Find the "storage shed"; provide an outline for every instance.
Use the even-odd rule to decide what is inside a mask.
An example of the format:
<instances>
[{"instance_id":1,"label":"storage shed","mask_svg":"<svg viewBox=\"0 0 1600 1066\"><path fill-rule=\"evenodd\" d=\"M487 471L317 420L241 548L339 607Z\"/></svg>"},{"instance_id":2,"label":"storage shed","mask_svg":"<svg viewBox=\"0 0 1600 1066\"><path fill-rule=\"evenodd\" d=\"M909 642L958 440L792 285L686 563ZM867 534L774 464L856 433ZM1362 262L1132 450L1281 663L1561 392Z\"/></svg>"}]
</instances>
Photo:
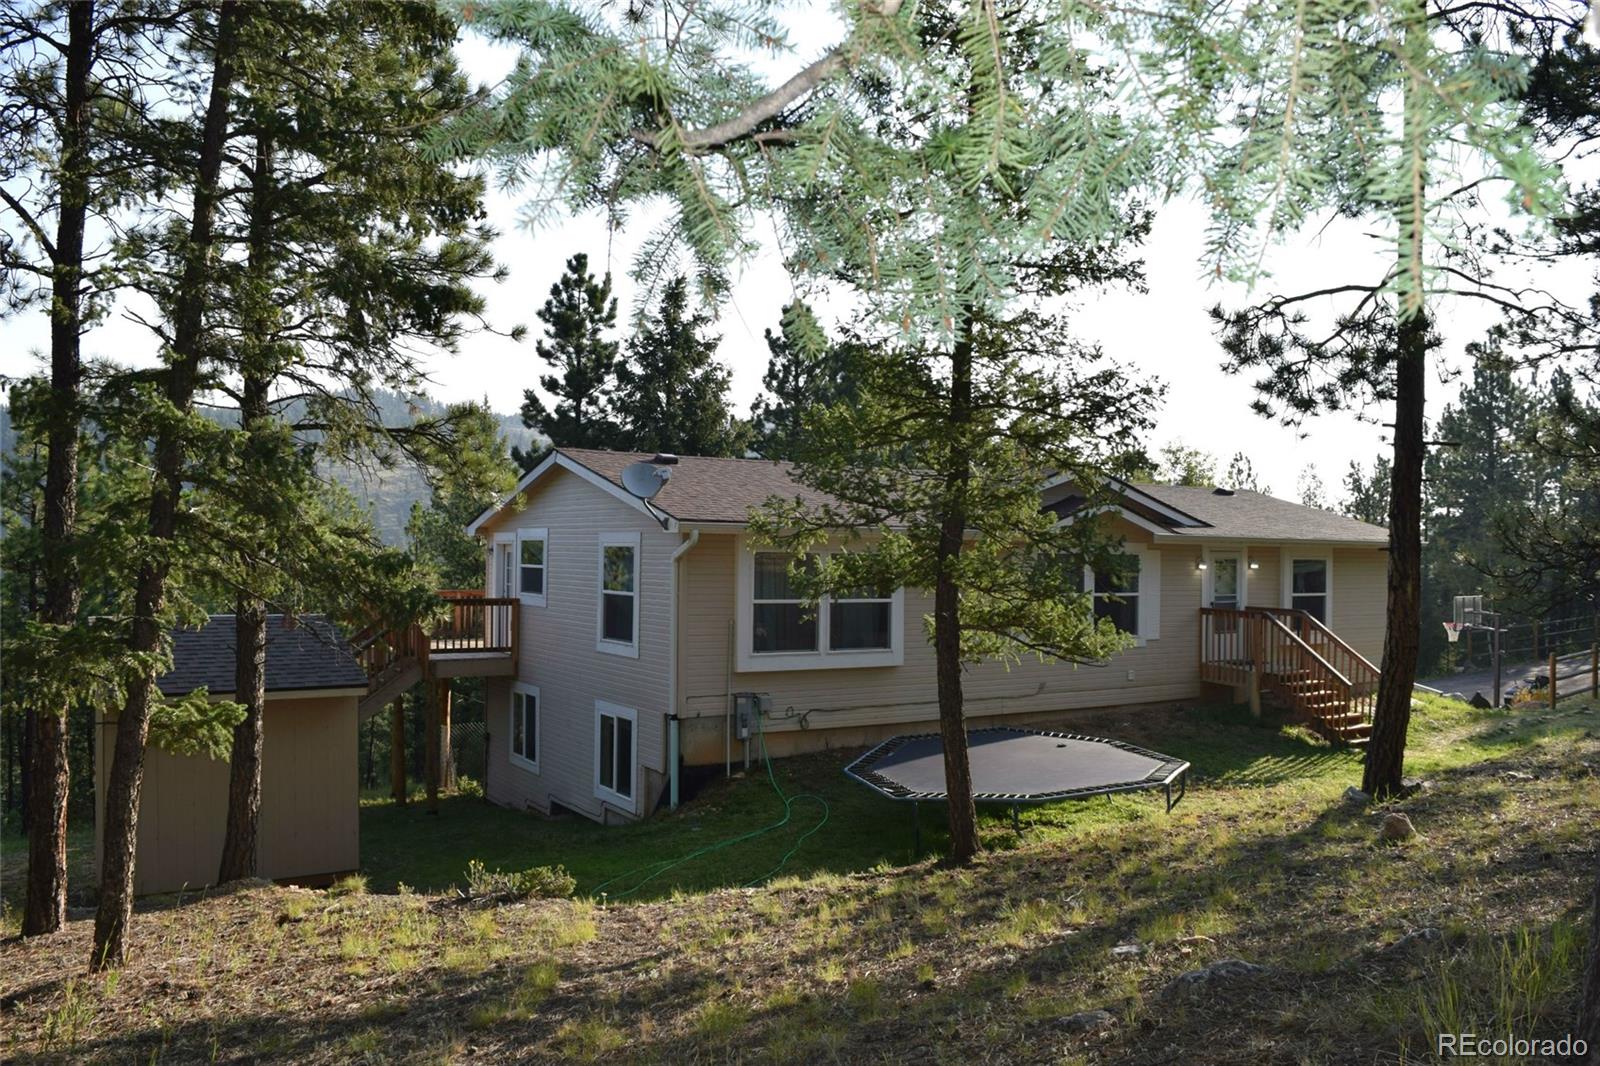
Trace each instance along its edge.
<instances>
[{"instance_id":1,"label":"storage shed","mask_svg":"<svg viewBox=\"0 0 1600 1066\"><path fill-rule=\"evenodd\" d=\"M323 883L359 867L358 699L367 692L367 678L336 628L322 616L269 616L266 670L267 703L263 739L261 818L258 834L258 874L266 879L307 883ZM147 749L138 830L134 892L147 895L213 884L218 871L227 815L229 768L226 760L173 755L153 747ZM235 617L214 614L204 627L174 633L174 668L157 681L163 693L177 697L203 686L214 696L231 696L235 689ZM96 752L96 855L103 853L103 805L116 731L115 714L98 722Z\"/></svg>"}]
</instances>

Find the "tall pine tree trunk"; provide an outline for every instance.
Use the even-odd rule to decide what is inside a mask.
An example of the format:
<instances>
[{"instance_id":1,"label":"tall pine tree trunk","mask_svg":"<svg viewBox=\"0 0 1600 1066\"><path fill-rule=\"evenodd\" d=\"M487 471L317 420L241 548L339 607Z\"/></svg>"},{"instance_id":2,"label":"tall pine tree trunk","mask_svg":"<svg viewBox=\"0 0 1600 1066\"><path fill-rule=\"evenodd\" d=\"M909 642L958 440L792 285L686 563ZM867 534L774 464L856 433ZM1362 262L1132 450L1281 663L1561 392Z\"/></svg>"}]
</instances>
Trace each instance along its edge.
<instances>
[{"instance_id":1,"label":"tall pine tree trunk","mask_svg":"<svg viewBox=\"0 0 1600 1066\"><path fill-rule=\"evenodd\" d=\"M1403 296L1398 301L1394 443L1394 460L1391 474L1385 634L1373 723L1365 758L1362 790L1377 799L1401 792L1405 751L1420 643L1422 475L1425 457L1424 433L1426 366L1429 327L1420 268L1423 261L1425 194L1425 171L1422 154L1427 138L1420 86L1409 82L1404 90L1403 115L1405 149L1413 153L1413 183L1397 221L1402 267L1412 265L1417 291L1411 308ZM1426 10L1420 0L1414 0L1403 43L1408 53L1427 50Z\"/></svg>"},{"instance_id":2,"label":"tall pine tree trunk","mask_svg":"<svg viewBox=\"0 0 1600 1066\"><path fill-rule=\"evenodd\" d=\"M936 679L945 773L952 861L968 863L979 850L964 712L961 648L960 594L955 571L963 546L966 528L965 498L971 470L964 453L953 462L946 479L946 512L942 519L936 557L938 569L934 592ZM973 346L969 327L953 349L950 410L951 438L957 449L965 449L971 412Z\"/></svg>"},{"instance_id":3,"label":"tall pine tree trunk","mask_svg":"<svg viewBox=\"0 0 1600 1066\"><path fill-rule=\"evenodd\" d=\"M212 85L207 103L182 273L176 292L172 343L166 375L165 399L177 413L189 413L197 387L217 195L224 154L241 7L239 0L223 0L219 10ZM118 720L105 801L99 899L89 966L92 971L121 966L126 961L128 924L131 920L138 822L145 749L155 685L154 671L147 672L132 684ZM167 422L158 433L153 455L155 469L146 529L153 553L142 562L136 583L130 649L134 653L154 653L162 644L161 618L171 562L166 553L173 550L183 480L185 453L182 427Z\"/></svg>"},{"instance_id":4,"label":"tall pine tree trunk","mask_svg":"<svg viewBox=\"0 0 1600 1066\"><path fill-rule=\"evenodd\" d=\"M236 603L236 700L245 706L245 716L234 730L230 759L229 800L218 884L254 877L257 872L257 843L261 798L261 765L264 736L267 609L251 559L242 559L243 589ZM271 242L273 147L269 134L258 134L253 169L249 229L250 269L261 289L254 289L247 295L252 307L259 307L268 275L266 264ZM252 460L251 436L259 432L269 415L270 367L262 365L267 357L260 342L270 332L264 323L244 338L239 431L246 435L245 462Z\"/></svg>"},{"instance_id":5,"label":"tall pine tree trunk","mask_svg":"<svg viewBox=\"0 0 1600 1066\"><path fill-rule=\"evenodd\" d=\"M51 394L47 436L48 448L41 550L45 572L44 622L65 627L76 621L81 589L70 542L77 514L82 259L89 197L87 107L93 51L93 3L69 4L60 167L61 181L58 223L52 265L51 345ZM67 811L69 786L68 707L37 709L29 755L27 817L29 868L22 931L25 936L53 932L64 924L67 892Z\"/></svg>"}]
</instances>

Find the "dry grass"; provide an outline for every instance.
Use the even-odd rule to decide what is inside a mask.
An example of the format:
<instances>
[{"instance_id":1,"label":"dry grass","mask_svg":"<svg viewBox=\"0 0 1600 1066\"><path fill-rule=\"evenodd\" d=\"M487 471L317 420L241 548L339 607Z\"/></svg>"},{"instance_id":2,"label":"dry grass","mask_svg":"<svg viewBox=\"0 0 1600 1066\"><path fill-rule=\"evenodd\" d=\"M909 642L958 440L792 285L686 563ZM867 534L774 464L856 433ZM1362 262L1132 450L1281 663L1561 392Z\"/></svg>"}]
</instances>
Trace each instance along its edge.
<instances>
[{"instance_id":1,"label":"dry grass","mask_svg":"<svg viewBox=\"0 0 1600 1066\"><path fill-rule=\"evenodd\" d=\"M1201 785L1174 814L1094 820L953 871L930 862L851 875L830 874L628 905L543 900L473 911L441 897L327 893L259 886L140 913L133 929L133 963L119 976L83 977L90 921L79 918L55 938L0 944L0 1057L7 1061L257 1061L308 1062L603 1061L1304 1063L1426 1061L1429 1027L1458 1025L1530 1036L1564 1032L1582 940L1581 907L1594 870L1594 827L1600 819L1600 712L1575 702L1555 713L1477 714L1434 703L1420 709L1416 758L1433 785L1402 804L1422 834L1398 849L1376 844L1377 811L1340 802L1348 777L1279 775ZM1272 965L1274 972L1207 1003L1178 1006L1160 995L1173 976L1226 956ZM1103 1006L1122 1020L1108 1035L1084 1037L1059 1026L1062 1015ZM1384 951L1411 930L1441 929L1440 941ZM1138 944L1138 954L1111 954L1122 943Z\"/></svg>"}]
</instances>

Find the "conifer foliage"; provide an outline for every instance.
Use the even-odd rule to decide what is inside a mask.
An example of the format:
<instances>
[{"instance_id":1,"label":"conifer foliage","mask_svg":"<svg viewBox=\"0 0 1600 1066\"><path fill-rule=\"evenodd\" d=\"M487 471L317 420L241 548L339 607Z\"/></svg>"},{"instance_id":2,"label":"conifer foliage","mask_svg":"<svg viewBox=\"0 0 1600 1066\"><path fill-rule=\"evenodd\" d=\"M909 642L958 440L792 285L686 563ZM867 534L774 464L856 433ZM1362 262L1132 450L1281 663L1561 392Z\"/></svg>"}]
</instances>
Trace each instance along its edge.
<instances>
[{"instance_id":1,"label":"conifer foliage","mask_svg":"<svg viewBox=\"0 0 1600 1066\"><path fill-rule=\"evenodd\" d=\"M616 328L617 304L608 274L598 279L589 271L588 256L580 252L568 258L565 272L553 286L538 315L547 333L536 345L536 353L553 371L538 378L541 388L555 399L551 408L535 390L525 390L521 412L523 424L544 436L553 447L607 448L616 446L619 431L611 410L620 345L606 335ZM531 469L544 455L541 449L533 448L526 452L514 448L514 456L524 469Z\"/></svg>"}]
</instances>

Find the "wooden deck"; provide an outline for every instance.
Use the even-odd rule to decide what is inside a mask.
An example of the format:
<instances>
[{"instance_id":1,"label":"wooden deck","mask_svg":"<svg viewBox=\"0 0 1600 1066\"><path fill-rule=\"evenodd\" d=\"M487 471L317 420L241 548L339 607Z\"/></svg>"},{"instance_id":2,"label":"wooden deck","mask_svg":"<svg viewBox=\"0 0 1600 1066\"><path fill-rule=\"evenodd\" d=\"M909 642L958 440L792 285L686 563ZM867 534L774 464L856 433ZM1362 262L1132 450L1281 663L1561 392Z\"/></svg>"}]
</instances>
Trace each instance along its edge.
<instances>
[{"instance_id":1,"label":"wooden deck","mask_svg":"<svg viewBox=\"0 0 1600 1066\"><path fill-rule=\"evenodd\" d=\"M1276 608L1201 608L1199 667L1202 681L1247 689L1253 708L1264 698L1270 699L1333 740L1358 746L1365 744L1370 732L1379 674L1377 668L1321 622L1304 611Z\"/></svg>"},{"instance_id":2,"label":"wooden deck","mask_svg":"<svg viewBox=\"0 0 1600 1066\"><path fill-rule=\"evenodd\" d=\"M372 714L419 682L470 676L514 676L516 668L516 652L520 631L520 601L513 597L497 598L484 596L480 590L441 590L440 595L450 603L450 613L442 622L427 628L415 624L403 629L366 633L355 644L369 680L367 695L360 701L363 717Z\"/></svg>"}]
</instances>

